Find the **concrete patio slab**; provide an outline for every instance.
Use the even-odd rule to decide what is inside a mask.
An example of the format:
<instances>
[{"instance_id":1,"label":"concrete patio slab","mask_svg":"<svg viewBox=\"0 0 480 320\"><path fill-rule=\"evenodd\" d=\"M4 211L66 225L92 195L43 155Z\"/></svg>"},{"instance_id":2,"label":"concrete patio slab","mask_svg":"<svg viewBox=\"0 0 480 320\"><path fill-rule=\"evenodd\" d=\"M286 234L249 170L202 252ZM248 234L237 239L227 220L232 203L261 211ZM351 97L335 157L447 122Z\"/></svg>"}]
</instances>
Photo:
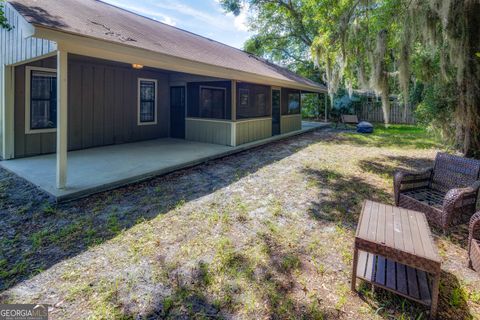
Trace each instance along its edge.
<instances>
[{"instance_id":1,"label":"concrete patio slab","mask_svg":"<svg viewBox=\"0 0 480 320\"><path fill-rule=\"evenodd\" d=\"M192 166L214 159L223 157L274 141L329 126L325 123L303 122L301 130L234 147L175 139L161 139L73 151L68 153L68 172L67 189L56 189L56 155L52 154L4 161L0 161L0 166L13 173L25 179L51 195L59 202L71 200L161 175Z\"/></svg>"}]
</instances>

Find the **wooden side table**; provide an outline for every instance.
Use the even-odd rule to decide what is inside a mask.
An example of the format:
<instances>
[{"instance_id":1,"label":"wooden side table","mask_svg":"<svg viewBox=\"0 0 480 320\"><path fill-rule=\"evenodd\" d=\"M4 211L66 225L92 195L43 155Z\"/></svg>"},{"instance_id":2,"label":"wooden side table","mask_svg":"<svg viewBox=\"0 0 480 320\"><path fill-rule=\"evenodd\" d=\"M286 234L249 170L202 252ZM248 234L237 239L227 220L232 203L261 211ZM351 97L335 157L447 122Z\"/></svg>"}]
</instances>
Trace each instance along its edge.
<instances>
[{"instance_id":1,"label":"wooden side table","mask_svg":"<svg viewBox=\"0 0 480 320\"><path fill-rule=\"evenodd\" d=\"M431 307L430 317L435 319L437 311L441 262L437 249L433 241L426 218L423 213L366 200L363 206L356 232L354 251L351 289L356 292L356 279L359 278L381 288L385 289L417 302Z\"/></svg>"}]
</instances>

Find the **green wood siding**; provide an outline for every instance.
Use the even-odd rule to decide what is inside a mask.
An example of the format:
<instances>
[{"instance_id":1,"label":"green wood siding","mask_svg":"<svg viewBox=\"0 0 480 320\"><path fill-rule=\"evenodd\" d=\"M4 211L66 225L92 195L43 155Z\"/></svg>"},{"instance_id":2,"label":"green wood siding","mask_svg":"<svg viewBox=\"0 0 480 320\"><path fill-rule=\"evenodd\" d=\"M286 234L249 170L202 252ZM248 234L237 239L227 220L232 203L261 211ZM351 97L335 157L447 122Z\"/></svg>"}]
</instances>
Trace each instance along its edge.
<instances>
[{"instance_id":1,"label":"green wood siding","mask_svg":"<svg viewBox=\"0 0 480 320\"><path fill-rule=\"evenodd\" d=\"M186 120L186 134L185 136L186 140L218 144L223 145L232 145L231 137L232 131L232 122L228 121L206 120L202 119L188 118Z\"/></svg>"},{"instance_id":2,"label":"green wood siding","mask_svg":"<svg viewBox=\"0 0 480 320\"><path fill-rule=\"evenodd\" d=\"M302 126L301 123L301 117L300 113L295 115L287 115L281 116L281 134L282 134L294 131L300 130Z\"/></svg>"},{"instance_id":3,"label":"green wood siding","mask_svg":"<svg viewBox=\"0 0 480 320\"><path fill-rule=\"evenodd\" d=\"M257 119L241 121L236 122L236 145L239 145L258 140L264 139L272 136L272 118L263 118L261 119Z\"/></svg>"}]
</instances>

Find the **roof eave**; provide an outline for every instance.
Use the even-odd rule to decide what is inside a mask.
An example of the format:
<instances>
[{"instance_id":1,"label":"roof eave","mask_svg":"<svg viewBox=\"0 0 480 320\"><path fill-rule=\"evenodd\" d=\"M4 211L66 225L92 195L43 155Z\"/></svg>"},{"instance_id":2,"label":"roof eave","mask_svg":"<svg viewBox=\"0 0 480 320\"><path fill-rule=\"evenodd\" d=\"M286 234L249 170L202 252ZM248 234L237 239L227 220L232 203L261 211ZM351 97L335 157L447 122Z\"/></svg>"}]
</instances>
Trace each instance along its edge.
<instances>
[{"instance_id":1,"label":"roof eave","mask_svg":"<svg viewBox=\"0 0 480 320\"><path fill-rule=\"evenodd\" d=\"M283 80L262 75L223 67L177 57L136 47L128 44L123 44L116 42L58 30L35 24L31 24L34 29L32 36L50 40L57 42L58 50L64 50L76 54L125 63L138 63L147 66L167 70L228 79L286 87L306 91L322 93L326 92L325 88L319 85L310 85L290 80Z\"/></svg>"}]
</instances>

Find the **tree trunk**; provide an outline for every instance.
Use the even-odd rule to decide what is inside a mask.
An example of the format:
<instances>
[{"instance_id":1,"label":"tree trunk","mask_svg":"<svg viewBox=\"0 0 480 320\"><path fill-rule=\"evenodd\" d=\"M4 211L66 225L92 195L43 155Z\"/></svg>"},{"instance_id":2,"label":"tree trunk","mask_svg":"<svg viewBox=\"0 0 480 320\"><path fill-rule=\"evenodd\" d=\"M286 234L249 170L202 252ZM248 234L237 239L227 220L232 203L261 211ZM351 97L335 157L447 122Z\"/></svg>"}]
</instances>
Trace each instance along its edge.
<instances>
[{"instance_id":1,"label":"tree trunk","mask_svg":"<svg viewBox=\"0 0 480 320\"><path fill-rule=\"evenodd\" d=\"M460 103L459 108L462 113L460 117L457 117L457 121L461 121L464 127L463 142L463 151L467 157L475 157L480 158L480 59L477 55L480 50L480 22L480 3L476 1L465 1L464 19L465 19L467 34L465 54L467 54L465 67L462 82L460 96Z\"/></svg>"},{"instance_id":2,"label":"tree trunk","mask_svg":"<svg viewBox=\"0 0 480 320\"><path fill-rule=\"evenodd\" d=\"M388 126L390 122L389 115L390 117L390 103L389 96L388 92L382 92L381 96L382 108L384 120L385 125Z\"/></svg>"}]
</instances>

